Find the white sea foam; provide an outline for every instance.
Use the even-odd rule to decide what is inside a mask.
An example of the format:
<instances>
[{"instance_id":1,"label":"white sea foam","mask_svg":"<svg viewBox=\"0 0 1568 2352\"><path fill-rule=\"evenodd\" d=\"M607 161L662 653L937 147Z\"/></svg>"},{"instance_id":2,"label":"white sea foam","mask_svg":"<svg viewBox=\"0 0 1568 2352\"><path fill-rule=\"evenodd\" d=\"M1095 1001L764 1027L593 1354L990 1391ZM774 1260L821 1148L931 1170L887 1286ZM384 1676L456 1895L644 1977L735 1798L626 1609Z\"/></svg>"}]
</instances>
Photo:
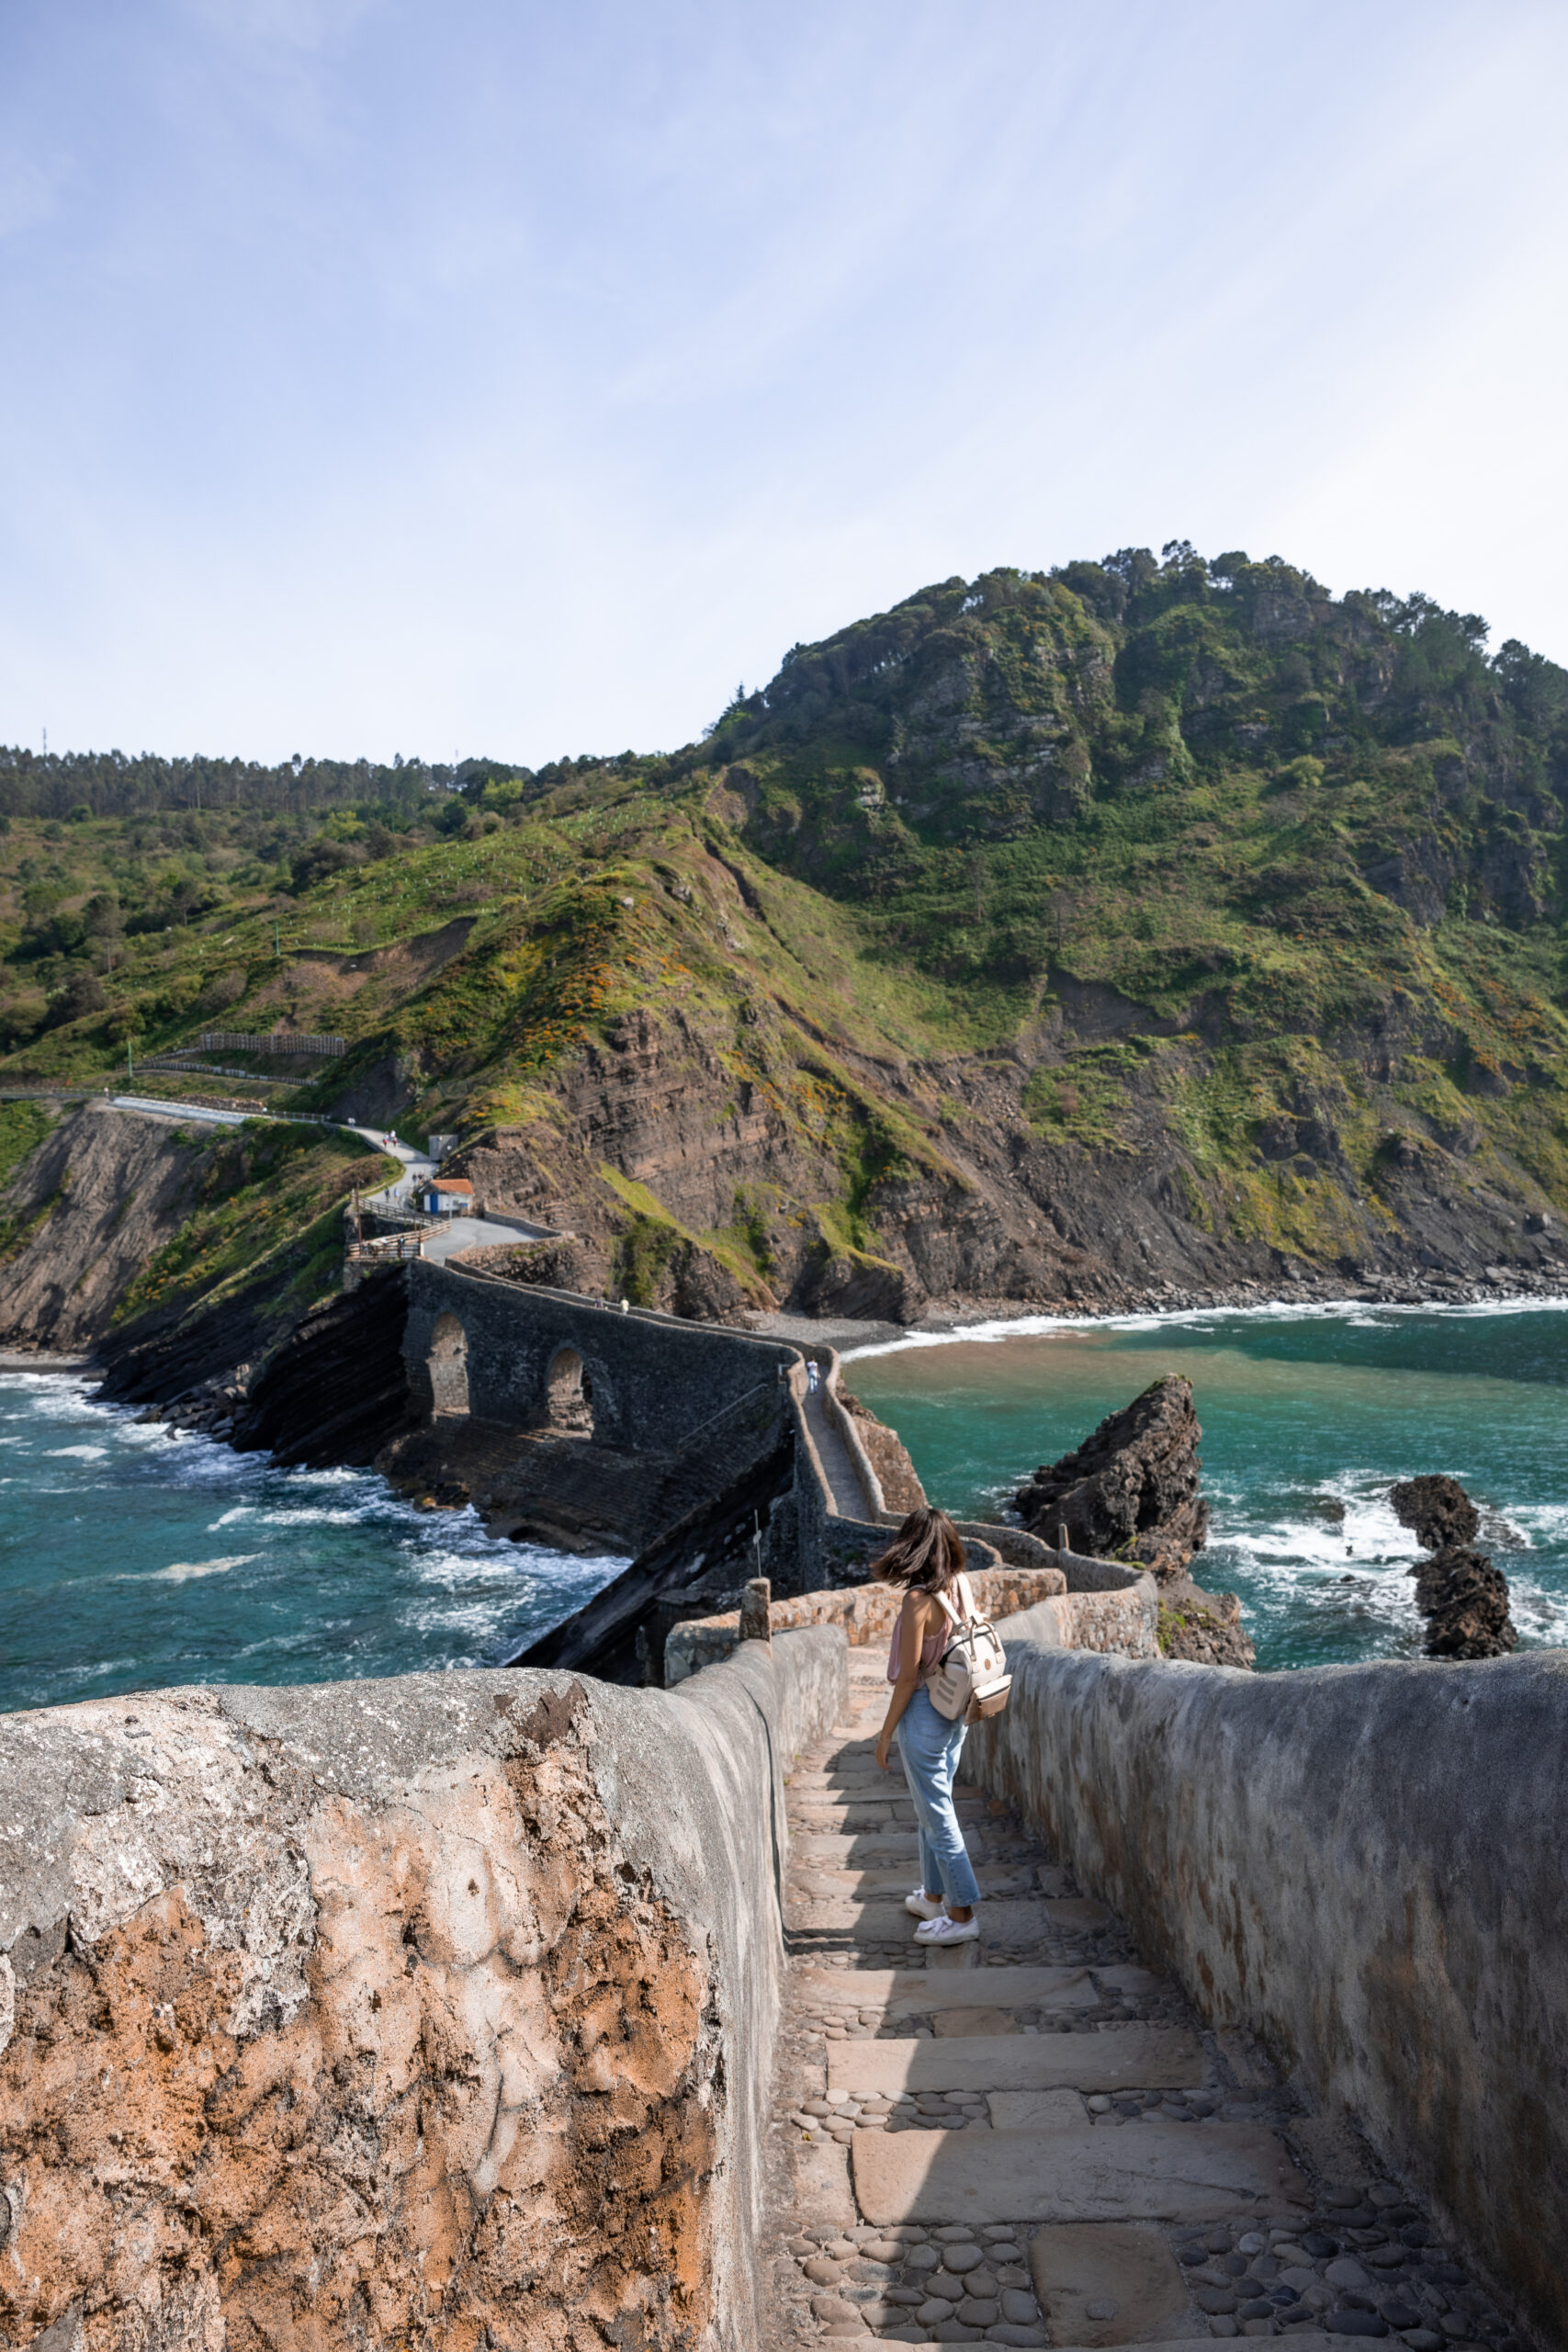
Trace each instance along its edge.
<instances>
[{"instance_id":1,"label":"white sea foam","mask_svg":"<svg viewBox=\"0 0 1568 2352\"><path fill-rule=\"evenodd\" d=\"M241 1555L231 1555L203 1562L175 1562L153 1573L148 1581L164 1581L180 1582L220 1574L248 1564L262 1556L259 1553Z\"/></svg>"},{"instance_id":2,"label":"white sea foam","mask_svg":"<svg viewBox=\"0 0 1568 2352\"><path fill-rule=\"evenodd\" d=\"M45 1458L76 1458L91 1461L107 1459L108 1448L88 1444L78 1444L69 1446L46 1449Z\"/></svg>"},{"instance_id":3,"label":"white sea foam","mask_svg":"<svg viewBox=\"0 0 1568 2352\"><path fill-rule=\"evenodd\" d=\"M234 1506L211 1523L213 1531L255 1515L255 1506L247 1504Z\"/></svg>"},{"instance_id":4,"label":"white sea foam","mask_svg":"<svg viewBox=\"0 0 1568 2352\"><path fill-rule=\"evenodd\" d=\"M363 1524L373 1516L373 1506L367 1506L357 1510L341 1510L306 1507L252 1511L264 1524L294 1527L310 1524L321 1524L344 1526Z\"/></svg>"}]
</instances>

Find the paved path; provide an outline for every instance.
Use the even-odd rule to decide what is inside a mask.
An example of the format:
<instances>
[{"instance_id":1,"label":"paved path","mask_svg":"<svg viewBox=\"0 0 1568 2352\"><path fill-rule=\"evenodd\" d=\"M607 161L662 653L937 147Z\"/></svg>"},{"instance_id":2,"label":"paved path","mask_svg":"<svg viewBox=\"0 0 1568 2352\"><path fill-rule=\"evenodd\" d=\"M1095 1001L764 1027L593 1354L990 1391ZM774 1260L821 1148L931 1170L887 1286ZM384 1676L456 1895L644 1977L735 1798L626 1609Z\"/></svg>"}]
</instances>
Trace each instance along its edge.
<instances>
[{"instance_id":1,"label":"paved path","mask_svg":"<svg viewBox=\"0 0 1568 2352\"><path fill-rule=\"evenodd\" d=\"M913 1815L902 1781L877 1773L872 1751L887 1697L882 1657L852 1652L852 1719L791 1775L792 1860L786 1918L792 1975L775 2098L779 2220L771 2256L775 2321L768 2352L825 2342L863 2352L886 2342L1098 2346L1288 2333L1303 2352L1345 2352L1350 2335L1398 2336L1415 2352L1474 2343L1520 2352L1506 2324L1403 2193L1335 2141L1336 2169L1314 2162L1314 2126L1238 2039L1201 2031L1177 1986L1140 1962L1121 1922L1077 1890L1007 1807L968 1790L959 1806L981 1882L984 1943L927 1953L901 1904L916 1874Z\"/></svg>"},{"instance_id":2,"label":"paved path","mask_svg":"<svg viewBox=\"0 0 1568 2352\"><path fill-rule=\"evenodd\" d=\"M840 1516L860 1521L874 1521L877 1513L862 1486L860 1475L841 1434L827 1414L825 1388L820 1386L807 1393L806 1416L829 1488L835 1509Z\"/></svg>"},{"instance_id":3,"label":"paved path","mask_svg":"<svg viewBox=\"0 0 1568 2352\"><path fill-rule=\"evenodd\" d=\"M194 1121L230 1125L243 1125L254 1114L249 1112L227 1110L195 1102L186 1103L153 1098L118 1095L111 1098L112 1106L185 1124Z\"/></svg>"}]
</instances>

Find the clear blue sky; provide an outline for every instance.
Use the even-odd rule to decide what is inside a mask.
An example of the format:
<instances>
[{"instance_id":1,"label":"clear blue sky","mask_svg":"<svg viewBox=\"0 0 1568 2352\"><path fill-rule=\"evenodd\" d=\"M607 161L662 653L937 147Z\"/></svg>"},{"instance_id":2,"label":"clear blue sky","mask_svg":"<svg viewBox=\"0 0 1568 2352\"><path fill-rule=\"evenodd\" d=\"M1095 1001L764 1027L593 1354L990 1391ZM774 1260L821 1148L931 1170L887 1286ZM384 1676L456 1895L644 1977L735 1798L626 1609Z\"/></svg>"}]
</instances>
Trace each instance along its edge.
<instances>
[{"instance_id":1,"label":"clear blue sky","mask_svg":"<svg viewBox=\"0 0 1568 2352\"><path fill-rule=\"evenodd\" d=\"M547 757L687 741L785 650L940 578L1166 541L1286 555L1332 585L1424 589L1568 662L1568 570L1563 560L1568 9L1506 0L1235 0L1062 6L1056 0L0 0L0 740L56 748Z\"/></svg>"}]
</instances>

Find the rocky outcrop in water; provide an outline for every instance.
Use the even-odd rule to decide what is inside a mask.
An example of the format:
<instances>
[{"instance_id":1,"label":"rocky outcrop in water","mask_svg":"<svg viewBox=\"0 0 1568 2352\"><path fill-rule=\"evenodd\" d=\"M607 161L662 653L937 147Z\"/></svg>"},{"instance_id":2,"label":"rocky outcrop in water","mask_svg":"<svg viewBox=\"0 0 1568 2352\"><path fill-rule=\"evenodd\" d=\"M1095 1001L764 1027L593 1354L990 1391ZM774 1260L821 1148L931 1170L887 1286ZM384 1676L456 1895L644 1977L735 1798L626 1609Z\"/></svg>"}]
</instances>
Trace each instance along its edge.
<instances>
[{"instance_id":1,"label":"rocky outcrop in water","mask_svg":"<svg viewBox=\"0 0 1568 2352\"><path fill-rule=\"evenodd\" d=\"M1390 1502L1401 1523L1414 1532L1422 1544L1434 1553L1472 1544L1480 1528L1480 1514L1459 1482L1447 1475L1431 1474L1395 1483L1390 1493Z\"/></svg>"},{"instance_id":2,"label":"rocky outcrop in water","mask_svg":"<svg viewBox=\"0 0 1568 2352\"><path fill-rule=\"evenodd\" d=\"M1456 1659L1479 1659L1505 1656L1517 1647L1518 1635L1511 1622L1507 1582L1488 1555L1467 1547L1454 1546L1440 1551L1416 1567L1416 1605L1428 1622L1425 1647L1428 1657Z\"/></svg>"},{"instance_id":3,"label":"rocky outcrop in water","mask_svg":"<svg viewBox=\"0 0 1568 2352\"><path fill-rule=\"evenodd\" d=\"M1425 1648L1428 1657L1471 1660L1500 1657L1517 1648L1517 1633L1511 1621L1507 1582L1488 1555L1471 1548L1480 1527L1480 1514L1461 1486L1450 1476L1437 1473L1397 1483L1389 1497L1401 1523L1413 1530L1433 1555L1415 1567L1416 1607L1428 1623Z\"/></svg>"},{"instance_id":4,"label":"rocky outcrop in water","mask_svg":"<svg viewBox=\"0 0 1568 2352\"><path fill-rule=\"evenodd\" d=\"M1083 1444L1050 1465L1042 1465L1014 1499L1029 1531L1055 1545L1059 1527L1066 1527L1069 1549L1148 1566L1161 1580L1178 1577L1206 1540L1210 1510L1200 1490L1199 1426L1190 1381L1168 1374L1104 1419Z\"/></svg>"}]
</instances>

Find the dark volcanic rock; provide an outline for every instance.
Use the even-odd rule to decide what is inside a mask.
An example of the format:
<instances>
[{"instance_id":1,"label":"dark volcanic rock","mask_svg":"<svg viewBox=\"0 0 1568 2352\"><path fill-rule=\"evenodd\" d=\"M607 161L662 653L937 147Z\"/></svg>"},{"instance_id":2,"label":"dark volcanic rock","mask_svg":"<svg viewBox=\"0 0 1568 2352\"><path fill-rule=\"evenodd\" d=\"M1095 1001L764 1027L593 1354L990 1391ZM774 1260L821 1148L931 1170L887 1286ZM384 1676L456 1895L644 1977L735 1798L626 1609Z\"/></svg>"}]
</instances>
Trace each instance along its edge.
<instances>
[{"instance_id":1,"label":"dark volcanic rock","mask_svg":"<svg viewBox=\"0 0 1568 2352\"><path fill-rule=\"evenodd\" d=\"M1108 1417L1081 1446L1051 1465L1042 1466L1016 1497L1016 1505L1030 1530L1054 1545L1059 1526L1066 1525L1069 1548L1089 1555L1113 1557L1146 1566L1163 1579L1177 1577L1206 1540L1210 1510L1200 1492L1199 1427L1190 1382L1172 1374L1155 1383L1127 1407Z\"/></svg>"},{"instance_id":2,"label":"dark volcanic rock","mask_svg":"<svg viewBox=\"0 0 1568 2352\"><path fill-rule=\"evenodd\" d=\"M1435 1552L1472 1544L1480 1527L1479 1513L1458 1481L1445 1475L1426 1475L1394 1484L1389 1498L1401 1524L1412 1530L1425 1548Z\"/></svg>"},{"instance_id":3,"label":"dark volcanic rock","mask_svg":"<svg viewBox=\"0 0 1568 2352\"><path fill-rule=\"evenodd\" d=\"M1510 1620L1507 1580L1486 1555L1458 1545L1442 1549L1416 1567L1416 1605L1428 1621L1426 1648L1427 1656L1455 1659L1480 1659L1506 1655L1517 1647L1517 1634Z\"/></svg>"}]
</instances>

